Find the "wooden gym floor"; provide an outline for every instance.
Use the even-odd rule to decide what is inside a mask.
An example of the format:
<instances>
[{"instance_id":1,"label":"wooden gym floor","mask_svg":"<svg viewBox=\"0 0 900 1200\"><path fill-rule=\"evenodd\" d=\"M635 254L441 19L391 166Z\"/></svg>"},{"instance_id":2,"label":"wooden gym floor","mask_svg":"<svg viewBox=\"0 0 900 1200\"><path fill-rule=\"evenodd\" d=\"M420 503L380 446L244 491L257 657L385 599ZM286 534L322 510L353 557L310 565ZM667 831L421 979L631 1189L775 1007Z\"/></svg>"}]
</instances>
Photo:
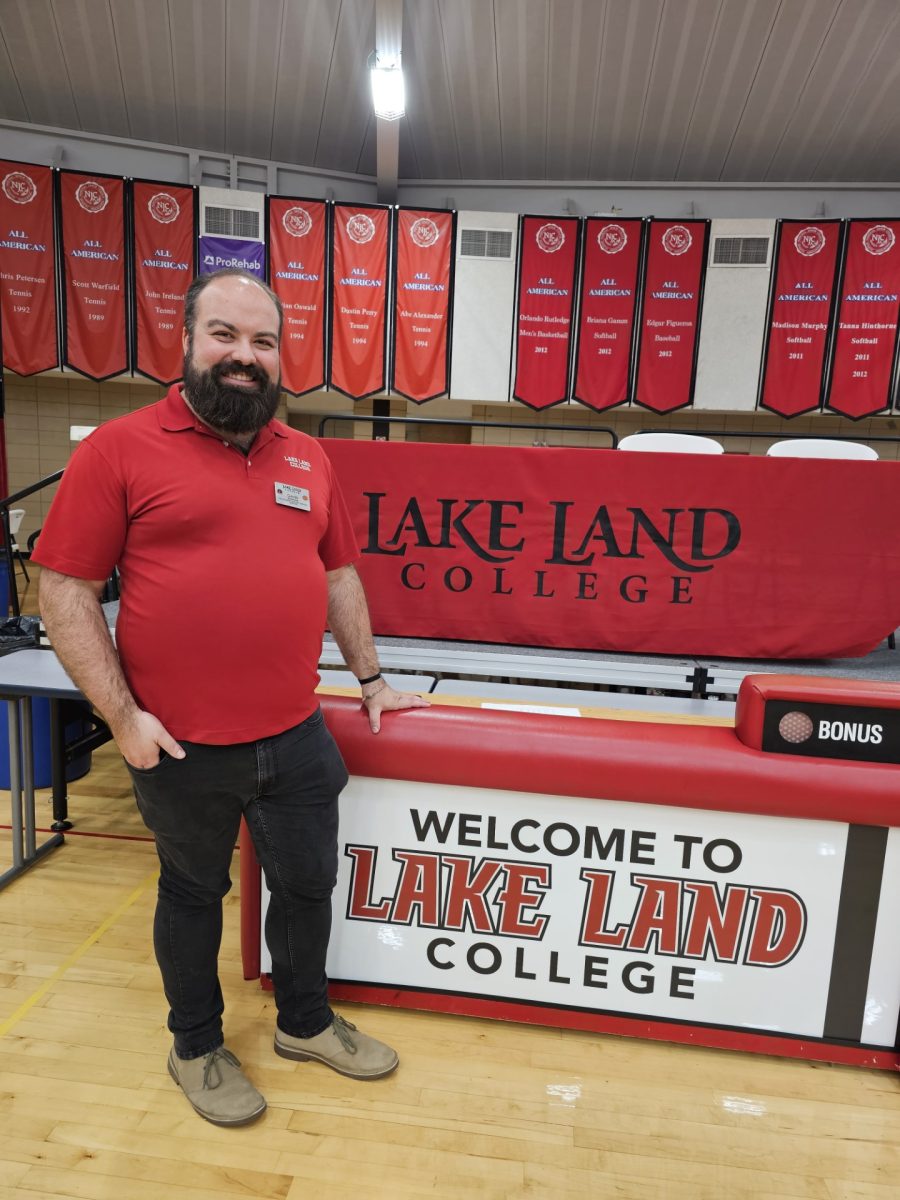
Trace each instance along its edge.
<instances>
[{"instance_id":1,"label":"wooden gym floor","mask_svg":"<svg viewBox=\"0 0 900 1200\"><path fill-rule=\"evenodd\" d=\"M232 1196L292 1200L437 1197L483 1200L605 1198L620 1200L896 1200L900 1195L900 1081L887 1073L429 1014L344 1005L348 1018L398 1047L402 1066L388 1080L355 1084L318 1065L289 1063L272 1052L272 998L241 976L237 885L228 898L221 964L229 1044L269 1100L269 1110L255 1126L221 1130L195 1116L165 1071L170 1040L151 944L156 859L130 797L129 781L113 746L97 752L91 773L70 788L70 813L77 825L62 847L0 894L0 1198L76 1197L85 1200L229 1200ZM0 792L0 870L10 862L7 793ZM50 820L49 791L39 793L39 825Z\"/></svg>"}]
</instances>

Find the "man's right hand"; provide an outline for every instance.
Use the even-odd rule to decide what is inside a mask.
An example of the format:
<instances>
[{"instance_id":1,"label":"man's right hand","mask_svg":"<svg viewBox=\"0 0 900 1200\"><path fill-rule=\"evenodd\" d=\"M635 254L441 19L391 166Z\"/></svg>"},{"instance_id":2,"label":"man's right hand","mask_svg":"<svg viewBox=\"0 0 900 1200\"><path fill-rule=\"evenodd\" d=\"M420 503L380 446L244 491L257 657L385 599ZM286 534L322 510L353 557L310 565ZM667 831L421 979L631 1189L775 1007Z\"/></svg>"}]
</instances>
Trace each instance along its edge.
<instances>
[{"instance_id":1,"label":"man's right hand","mask_svg":"<svg viewBox=\"0 0 900 1200\"><path fill-rule=\"evenodd\" d=\"M181 759L185 757L185 752L155 716L143 710L136 710L132 718L123 724L110 728L120 751L128 764L138 769L147 770L159 765L161 749L174 758Z\"/></svg>"}]
</instances>

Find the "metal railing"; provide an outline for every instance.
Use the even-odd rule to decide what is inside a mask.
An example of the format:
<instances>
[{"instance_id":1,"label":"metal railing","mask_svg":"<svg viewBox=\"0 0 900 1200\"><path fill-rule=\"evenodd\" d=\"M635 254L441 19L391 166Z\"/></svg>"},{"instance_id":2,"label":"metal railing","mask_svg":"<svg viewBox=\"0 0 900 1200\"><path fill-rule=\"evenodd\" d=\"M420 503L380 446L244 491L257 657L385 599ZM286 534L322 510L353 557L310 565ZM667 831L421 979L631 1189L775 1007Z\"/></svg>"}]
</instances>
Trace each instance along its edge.
<instances>
[{"instance_id":1,"label":"metal railing","mask_svg":"<svg viewBox=\"0 0 900 1200\"><path fill-rule=\"evenodd\" d=\"M342 414L333 414L324 417L320 420L318 428L318 437L325 437L324 431L329 422L343 423L364 421L373 424L383 424L461 426L504 430L519 429L529 430L540 433L547 431L601 433L609 436L612 449L618 445L618 435L611 427L592 426L584 430L563 424L539 424L531 422L519 422L499 424L495 422L453 418L419 417L394 417L370 415Z\"/></svg>"}]
</instances>

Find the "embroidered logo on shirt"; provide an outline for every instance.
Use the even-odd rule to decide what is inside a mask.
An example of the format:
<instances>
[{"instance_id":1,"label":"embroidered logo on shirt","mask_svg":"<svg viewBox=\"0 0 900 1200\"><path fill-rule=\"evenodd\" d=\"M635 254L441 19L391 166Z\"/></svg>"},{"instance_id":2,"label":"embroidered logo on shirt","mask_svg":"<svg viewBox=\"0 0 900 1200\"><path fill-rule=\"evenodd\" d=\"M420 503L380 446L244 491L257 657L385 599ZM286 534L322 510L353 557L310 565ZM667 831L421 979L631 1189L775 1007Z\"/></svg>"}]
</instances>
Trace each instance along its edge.
<instances>
[{"instance_id":1,"label":"embroidered logo on shirt","mask_svg":"<svg viewBox=\"0 0 900 1200\"><path fill-rule=\"evenodd\" d=\"M284 459L292 468L308 471L312 470L310 464L307 460L300 459L292 455L285 455Z\"/></svg>"}]
</instances>

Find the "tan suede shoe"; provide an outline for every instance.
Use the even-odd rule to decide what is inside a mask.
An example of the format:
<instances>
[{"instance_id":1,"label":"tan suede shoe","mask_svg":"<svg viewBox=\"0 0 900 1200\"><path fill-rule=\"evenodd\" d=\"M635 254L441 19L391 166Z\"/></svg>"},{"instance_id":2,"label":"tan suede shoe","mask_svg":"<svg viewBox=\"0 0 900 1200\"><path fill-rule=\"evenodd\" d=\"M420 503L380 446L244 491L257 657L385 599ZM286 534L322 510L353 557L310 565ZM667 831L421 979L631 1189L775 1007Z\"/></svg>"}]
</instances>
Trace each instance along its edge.
<instances>
[{"instance_id":1,"label":"tan suede shoe","mask_svg":"<svg viewBox=\"0 0 900 1200\"><path fill-rule=\"evenodd\" d=\"M276 1028L274 1051L282 1057L298 1061L318 1061L351 1078L363 1080L377 1079L390 1074L399 1064L399 1056L394 1049L358 1031L356 1027L336 1013L333 1024L315 1037L304 1039L293 1037Z\"/></svg>"},{"instance_id":2,"label":"tan suede shoe","mask_svg":"<svg viewBox=\"0 0 900 1200\"><path fill-rule=\"evenodd\" d=\"M222 1046L207 1055L192 1059L181 1059L171 1049L168 1060L168 1070L173 1079L180 1087L196 1112L211 1123L222 1126L237 1126L246 1124L258 1118L266 1109L266 1101L240 1070L240 1063L235 1055Z\"/></svg>"}]
</instances>

